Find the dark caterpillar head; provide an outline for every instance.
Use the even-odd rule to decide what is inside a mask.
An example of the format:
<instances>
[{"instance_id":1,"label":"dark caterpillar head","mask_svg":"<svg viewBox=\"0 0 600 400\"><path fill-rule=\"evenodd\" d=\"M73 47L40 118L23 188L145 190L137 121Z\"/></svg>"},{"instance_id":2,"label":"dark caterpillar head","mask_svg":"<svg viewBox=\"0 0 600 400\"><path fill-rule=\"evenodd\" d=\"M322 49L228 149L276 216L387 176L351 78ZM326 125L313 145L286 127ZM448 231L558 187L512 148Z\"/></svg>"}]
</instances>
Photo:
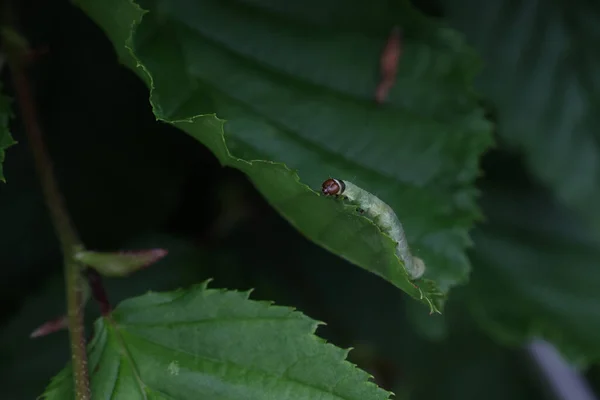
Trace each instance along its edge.
<instances>
[{"instance_id":1,"label":"dark caterpillar head","mask_svg":"<svg viewBox=\"0 0 600 400\"><path fill-rule=\"evenodd\" d=\"M335 196L343 194L345 187L345 183L341 180L330 178L323 182L322 187L322 191L323 195L328 196Z\"/></svg>"}]
</instances>

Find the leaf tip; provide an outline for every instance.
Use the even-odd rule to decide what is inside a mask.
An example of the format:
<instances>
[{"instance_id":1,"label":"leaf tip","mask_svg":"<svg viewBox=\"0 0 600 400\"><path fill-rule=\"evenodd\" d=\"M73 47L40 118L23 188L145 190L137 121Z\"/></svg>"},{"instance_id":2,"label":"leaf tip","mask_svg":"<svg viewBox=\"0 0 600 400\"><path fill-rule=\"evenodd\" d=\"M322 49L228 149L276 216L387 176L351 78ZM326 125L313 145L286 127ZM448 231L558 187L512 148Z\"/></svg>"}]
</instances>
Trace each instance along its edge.
<instances>
[{"instance_id":1,"label":"leaf tip","mask_svg":"<svg viewBox=\"0 0 600 400\"><path fill-rule=\"evenodd\" d=\"M211 282L213 282L214 278L209 278L199 284L200 289L203 291L209 290L209 288L208 287Z\"/></svg>"},{"instance_id":2,"label":"leaf tip","mask_svg":"<svg viewBox=\"0 0 600 400\"><path fill-rule=\"evenodd\" d=\"M55 319L46 322L34 330L29 336L32 339L49 335L50 334L67 328L68 320L66 315L63 315Z\"/></svg>"}]
</instances>

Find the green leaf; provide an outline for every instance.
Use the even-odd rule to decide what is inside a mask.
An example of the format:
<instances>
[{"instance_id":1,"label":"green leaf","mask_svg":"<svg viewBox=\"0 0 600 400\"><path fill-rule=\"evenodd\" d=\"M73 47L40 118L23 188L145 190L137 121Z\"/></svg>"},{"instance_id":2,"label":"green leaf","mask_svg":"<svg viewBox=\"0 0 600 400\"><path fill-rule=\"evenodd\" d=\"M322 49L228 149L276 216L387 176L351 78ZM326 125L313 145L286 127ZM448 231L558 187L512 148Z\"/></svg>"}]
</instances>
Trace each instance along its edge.
<instances>
[{"instance_id":1,"label":"green leaf","mask_svg":"<svg viewBox=\"0 0 600 400\"><path fill-rule=\"evenodd\" d=\"M368 374L345 361L347 351L335 347L312 335L319 323L287 307L272 306L268 303L248 300L248 293L207 289L204 284L187 291L182 290L164 293L151 293L125 301L113 312L112 319L100 319L96 322L94 338L89 347L89 363L93 398L131 399L135 398L190 399L304 399L308 398L362 400L389 398L389 393L368 382ZM51 383L44 394L44 399L64 399L73 397L71 368L65 368Z\"/></svg>"},{"instance_id":2,"label":"green leaf","mask_svg":"<svg viewBox=\"0 0 600 400\"><path fill-rule=\"evenodd\" d=\"M113 252L81 251L75 253L74 258L84 264L96 270L102 275L116 277L123 277L131 274L156 262L166 256L168 251L164 249L144 249L144 250Z\"/></svg>"},{"instance_id":3,"label":"green leaf","mask_svg":"<svg viewBox=\"0 0 600 400\"><path fill-rule=\"evenodd\" d=\"M112 0L107 3L80 0L76 3L106 31L123 63L134 69L151 88L151 100L156 117L180 128L210 148L223 164L244 171L272 206L311 241L380 276L434 308L441 306L441 298L451 287L466 280L470 267L463 250L470 244L467 232L478 215L472 183L478 172L478 155L491 144L490 128L469 86L479 62L456 33L422 17L407 1L391 6L384 0L354 6L337 1L310 1L282 7L276 2L147 1L140 4L147 12L127 0ZM350 180L389 203L403 222L413 252L427 263L426 279L416 282L422 290L413 287L394 252L394 243L367 219L356 214L355 209L320 196L315 192L329 176ZM385 106L379 106L373 101L378 75L380 53L394 25L400 25L404 33L403 54L396 83ZM228 122L215 118L213 111Z\"/></svg>"},{"instance_id":4,"label":"green leaf","mask_svg":"<svg viewBox=\"0 0 600 400\"><path fill-rule=\"evenodd\" d=\"M504 191L498 190L489 190L484 199L485 210L490 222L474 233L475 249L472 259L475 266L469 287L471 307L478 319L491 335L511 345L520 344L534 337L541 337L553 343L570 361L581 365L600 360L600 343L597 338L600 327L600 290L600 242L596 236L582 228L582 222L544 193L532 191Z\"/></svg>"},{"instance_id":5,"label":"green leaf","mask_svg":"<svg viewBox=\"0 0 600 400\"><path fill-rule=\"evenodd\" d=\"M600 52L600 3L588 1L539 3L496 0L483 2L475 0L442 0L446 13L454 27L461 30L484 57L485 66L478 82L480 91L492 101L497 110L499 134L511 145L522 152L531 170L557 193L560 200L578 211L596 231L600 232L600 140L598 128L600 121Z\"/></svg>"},{"instance_id":6,"label":"green leaf","mask_svg":"<svg viewBox=\"0 0 600 400\"><path fill-rule=\"evenodd\" d=\"M9 121L12 116L10 106L11 102L10 99L2 94L2 84L0 81L0 181L6 182L5 178L3 174L3 164L5 157L5 150L16 143L12 138L9 131ZM1 65L1 58L0 60L0 67Z\"/></svg>"}]
</instances>

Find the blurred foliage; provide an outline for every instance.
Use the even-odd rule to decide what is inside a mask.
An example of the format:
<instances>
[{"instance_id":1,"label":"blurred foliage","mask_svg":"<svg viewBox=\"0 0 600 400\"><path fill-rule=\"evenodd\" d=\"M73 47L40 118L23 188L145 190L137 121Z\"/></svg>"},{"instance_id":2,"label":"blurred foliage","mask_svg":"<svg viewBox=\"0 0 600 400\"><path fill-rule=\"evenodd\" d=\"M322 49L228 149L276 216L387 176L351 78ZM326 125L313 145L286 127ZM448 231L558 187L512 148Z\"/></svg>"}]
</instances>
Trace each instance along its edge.
<instances>
[{"instance_id":1,"label":"blurred foliage","mask_svg":"<svg viewBox=\"0 0 600 400\"><path fill-rule=\"evenodd\" d=\"M478 78L478 88L483 96L492 101L498 117L498 133L507 144L523 154L528 170L551 188L556 197L586 220L586 225L593 229L596 237L600 236L600 214L597 209L600 202L600 106L600 53L598 46L600 42L600 3L587 0L578 0L574 2L558 1L550 3L500 0L482 2L475 0L440 0L450 24L463 32L469 41L483 57L486 66Z\"/></svg>"},{"instance_id":2,"label":"blurred foliage","mask_svg":"<svg viewBox=\"0 0 600 400\"><path fill-rule=\"evenodd\" d=\"M197 136L212 152L167 124L155 122L144 83L115 61L136 67L124 45L115 52L103 32L78 9L66 3L22 0L19 5L28 11L23 30L34 46L48 46L50 51L32 68L41 118L70 211L88 247L97 250L168 247L169 257L126 279L108 279L107 287L113 303L149 291L172 290L215 277L212 286L242 290L256 288L251 297L297 308L310 317L328 323L316 332L340 347L355 347L349 359L374 375L377 383L403 399L538 399L542 393L518 347L534 336L547 338L580 367L598 362L599 268L597 140L599 87L593 72L600 54L596 30L600 20L592 2L537 4L448 0L416 3L428 14L446 18L484 58L476 86L497 129L499 147L485 155L478 185L483 218L472 233L474 247L465 259L466 233L478 214L470 182L476 177L478 155L489 142L485 121L468 85L478 63L460 35L411 11L403 14L405 50L389 104L381 109L367 105L377 80L378 55L396 15L371 2L367 8L338 7L334 1L285 8L280 1L250 0L223 3L200 14L179 15L176 2L143 3L163 7L138 28L143 41L130 43L150 72L160 76L161 65L153 60L153 45L177 60L169 78L178 85L172 93L157 77L152 99L158 118L171 120L191 116L189 107L227 119L222 140L221 122L209 115L178 126L213 123L214 142L208 142L199 127ZM3 167L9 182L0 186L0 299L3 303L0 360L2 392L7 399L36 398L69 358L65 331L31 341L27 335L43 322L63 313L64 295L59 251L38 186L20 120L12 119L11 132L20 145L10 148ZM322 201L294 179L297 174L277 164L242 166L240 159L285 162L314 190L329 174L352 180L390 202L404 223L415 252L427 260L433 278L446 290L467 280L469 261L474 266L469 283L452 290L443 316L426 316L427 309L381 279L312 244L273 211L271 205L311 239L326 247L326 239L315 238L294 219L327 218L324 223L347 216L349 226L360 226L374 234L373 227L333 202ZM248 27L245 13L227 14L222 7L247 10L255 18L265 3L277 14L292 11L299 20L266 17ZM309 20L311 46L295 47L287 41ZM274 201L278 188L308 194L287 203ZM193 101L168 106L167 99L191 92ZM355 139L366 130L373 145L383 138L383 151ZM123 24L109 39L126 39L131 25ZM315 201L297 217L291 216L298 203ZM97 314L93 303L88 308L88 333ZM221 168L219 162L243 170L253 185L236 171ZM109 16L123 11L93 2ZM600 387L596 365L587 376ZM339 247L334 252L348 256L354 249ZM4 79L4 93L12 94L10 79ZM388 136L393 129L411 134ZM380 127L370 117L385 118ZM410 10L402 1L395 10ZM326 32L335 40L321 41ZM331 123L341 116L344 124Z\"/></svg>"},{"instance_id":3,"label":"blurred foliage","mask_svg":"<svg viewBox=\"0 0 600 400\"><path fill-rule=\"evenodd\" d=\"M482 324L493 335L509 343L520 344L525 338L542 337L552 342L574 363L583 365L600 360L600 343L597 338L600 327L600 292L599 243L577 218L542 190L526 189L519 191L509 191L500 185L488 187L483 200L489 221L474 232L475 249L472 259L477 268L473 273L469 287L472 310Z\"/></svg>"},{"instance_id":4,"label":"blurred foliage","mask_svg":"<svg viewBox=\"0 0 600 400\"><path fill-rule=\"evenodd\" d=\"M527 337L542 337L551 341L572 361L583 365L600 360L600 312L600 208L600 80L597 71L600 66L600 5L591 1L557 2L550 4L502 1L480 2L465 0L442 0L441 5L451 24L461 30L482 55L486 66L478 78L477 86L496 114L498 133L505 148L515 152L515 156L489 159L487 179L482 182L484 214L488 220L477 228L473 235L475 246L472 259L475 266L469 287L473 292L470 301L479 321L493 335L510 343L521 343Z\"/></svg>"},{"instance_id":5,"label":"blurred foliage","mask_svg":"<svg viewBox=\"0 0 600 400\"><path fill-rule=\"evenodd\" d=\"M10 99L3 94L3 86L0 81L0 181L5 183L5 178L3 174L3 164L5 156L5 149L15 144L14 140L13 140L9 131L9 120L12 114L10 107ZM4 61L0 55L0 72L4 65Z\"/></svg>"}]
</instances>

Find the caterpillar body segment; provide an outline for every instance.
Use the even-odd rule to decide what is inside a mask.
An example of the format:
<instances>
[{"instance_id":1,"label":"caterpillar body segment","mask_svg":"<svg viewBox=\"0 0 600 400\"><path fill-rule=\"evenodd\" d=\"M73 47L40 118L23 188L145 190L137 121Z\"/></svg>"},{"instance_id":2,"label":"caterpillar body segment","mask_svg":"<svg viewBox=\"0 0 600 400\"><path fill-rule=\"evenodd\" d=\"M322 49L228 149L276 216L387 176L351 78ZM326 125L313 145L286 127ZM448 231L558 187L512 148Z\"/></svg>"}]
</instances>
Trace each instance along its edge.
<instances>
[{"instance_id":1,"label":"caterpillar body segment","mask_svg":"<svg viewBox=\"0 0 600 400\"><path fill-rule=\"evenodd\" d=\"M425 272L425 264L423 260L417 257L413 257L410 251L403 227L400 221L391 207L376 196L352 183L348 181L344 181L337 179L331 178L322 183L322 193L327 196L341 196L352 204L356 204L361 212L371 219L380 229L391 237L396 243L396 253L403 262L406 270L411 280L419 279Z\"/></svg>"}]
</instances>

